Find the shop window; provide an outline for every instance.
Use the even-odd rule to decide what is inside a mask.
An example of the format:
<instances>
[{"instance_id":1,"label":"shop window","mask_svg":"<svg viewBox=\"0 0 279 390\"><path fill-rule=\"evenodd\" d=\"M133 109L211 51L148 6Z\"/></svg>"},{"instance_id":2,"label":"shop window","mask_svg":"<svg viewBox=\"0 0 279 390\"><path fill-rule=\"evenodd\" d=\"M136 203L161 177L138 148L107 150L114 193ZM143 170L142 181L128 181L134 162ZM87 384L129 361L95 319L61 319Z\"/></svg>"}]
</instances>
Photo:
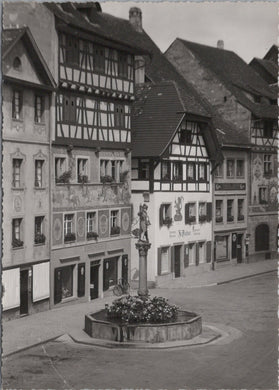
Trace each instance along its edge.
<instances>
[{"instance_id":1,"label":"shop window","mask_svg":"<svg viewBox=\"0 0 279 390\"><path fill-rule=\"evenodd\" d=\"M216 223L220 223L223 222L223 200L216 200L216 208L215 206L216 212L215 219Z\"/></svg>"},{"instance_id":2,"label":"shop window","mask_svg":"<svg viewBox=\"0 0 279 390\"><path fill-rule=\"evenodd\" d=\"M22 166L23 160L21 159L13 159L12 164L13 162L13 180L12 185L17 188L21 187L22 183L21 182L22 170Z\"/></svg>"},{"instance_id":3,"label":"shop window","mask_svg":"<svg viewBox=\"0 0 279 390\"><path fill-rule=\"evenodd\" d=\"M228 260L229 256L228 243L229 237L227 236L217 236L215 237L216 251L216 259L217 261Z\"/></svg>"},{"instance_id":4,"label":"shop window","mask_svg":"<svg viewBox=\"0 0 279 390\"><path fill-rule=\"evenodd\" d=\"M160 209L160 226L166 225L169 226L172 224L172 214L171 203L164 203L166 204L161 204Z\"/></svg>"},{"instance_id":5,"label":"shop window","mask_svg":"<svg viewBox=\"0 0 279 390\"><path fill-rule=\"evenodd\" d=\"M13 91L12 104L12 118L18 120L22 119L22 107L23 95L22 91L16 90Z\"/></svg>"},{"instance_id":6,"label":"shop window","mask_svg":"<svg viewBox=\"0 0 279 390\"><path fill-rule=\"evenodd\" d=\"M230 199L228 199L227 202L227 222L233 222L234 220L234 200Z\"/></svg>"},{"instance_id":7,"label":"shop window","mask_svg":"<svg viewBox=\"0 0 279 390\"><path fill-rule=\"evenodd\" d=\"M35 98L35 118L34 118L36 123L42 123L43 121L44 105L44 101L42 96L36 95Z\"/></svg>"},{"instance_id":8,"label":"shop window","mask_svg":"<svg viewBox=\"0 0 279 390\"><path fill-rule=\"evenodd\" d=\"M99 46L95 44L94 47L94 71L100 72L101 73L105 73L105 48L101 46Z\"/></svg>"},{"instance_id":9,"label":"shop window","mask_svg":"<svg viewBox=\"0 0 279 390\"><path fill-rule=\"evenodd\" d=\"M74 214L65 214L64 217L64 242L70 242L75 241L76 237L74 230Z\"/></svg>"},{"instance_id":10,"label":"shop window","mask_svg":"<svg viewBox=\"0 0 279 390\"><path fill-rule=\"evenodd\" d=\"M263 136L265 138L269 138L269 139L273 137L273 121L264 121Z\"/></svg>"},{"instance_id":11,"label":"shop window","mask_svg":"<svg viewBox=\"0 0 279 390\"><path fill-rule=\"evenodd\" d=\"M270 154L265 154L264 157L264 174L272 174L272 155Z\"/></svg>"},{"instance_id":12,"label":"shop window","mask_svg":"<svg viewBox=\"0 0 279 390\"><path fill-rule=\"evenodd\" d=\"M171 166L169 161L162 161L161 166L161 174L162 180L163 180L167 181L171 179Z\"/></svg>"},{"instance_id":13,"label":"shop window","mask_svg":"<svg viewBox=\"0 0 279 390\"><path fill-rule=\"evenodd\" d=\"M57 183L60 182L67 182L65 177L65 181L63 181L64 176L66 176L65 174L66 172L66 158L62 157L56 157L55 160L55 179Z\"/></svg>"},{"instance_id":14,"label":"shop window","mask_svg":"<svg viewBox=\"0 0 279 390\"><path fill-rule=\"evenodd\" d=\"M204 163L200 163L199 166L199 180L202 181L206 181L206 164Z\"/></svg>"},{"instance_id":15,"label":"shop window","mask_svg":"<svg viewBox=\"0 0 279 390\"><path fill-rule=\"evenodd\" d=\"M146 180L150 179L149 178L149 163L148 161L140 160L139 165L139 179Z\"/></svg>"},{"instance_id":16,"label":"shop window","mask_svg":"<svg viewBox=\"0 0 279 390\"><path fill-rule=\"evenodd\" d=\"M35 187L41 188L43 185L43 167L44 161L42 160L35 160Z\"/></svg>"},{"instance_id":17,"label":"shop window","mask_svg":"<svg viewBox=\"0 0 279 390\"><path fill-rule=\"evenodd\" d=\"M173 162L173 180L176 181L182 181L183 176L182 175L182 166L183 168L182 162L178 161L179 162Z\"/></svg>"},{"instance_id":18,"label":"shop window","mask_svg":"<svg viewBox=\"0 0 279 390\"><path fill-rule=\"evenodd\" d=\"M257 226L255 230L255 251L260 251L269 250L269 226L266 224L261 224Z\"/></svg>"},{"instance_id":19,"label":"shop window","mask_svg":"<svg viewBox=\"0 0 279 390\"><path fill-rule=\"evenodd\" d=\"M115 122L114 120L115 126L115 127L119 129L119 128L124 129L125 127L125 114L124 105L116 104L115 104L115 109L114 114Z\"/></svg>"},{"instance_id":20,"label":"shop window","mask_svg":"<svg viewBox=\"0 0 279 390\"><path fill-rule=\"evenodd\" d=\"M118 257L114 257L109 259L104 259L103 268L103 290L105 291L109 289L112 286L116 285L118 280Z\"/></svg>"},{"instance_id":21,"label":"shop window","mask_svg":"<svg viewBox=\"0 0 279 390\"><path fill-rule=\"evenodd\" d=\"M224 165L223 162L218 165L217 166L215 170L215 177L217 177L222 178L223 176Z\"/></svg>"},{"instance_id":22,"label":"shop window","mask_svg":"<svg viewBox=\"0 0 279 390\"><path fill-rule=\"evenodd\" d=\"M72 36L68 35L66 37L66 62L70 64L78 65L79 63L79 43L78 39Z\"/></svg>"},{"instance_id":23,"label":"shop window","mask_svg":"<svg viewBox=\"0 0 279 390\"><path fill-rule=\"evenodd\" d=\"M44 244L46 239L44 232L44 216L38 216L36 217L35 217L34 236L34 243L37 244Z\"/></svg>"},{"instance_id":24,"label":"shop window","mask_svg":"<svg viewBox=\"0 0 279 390\"><path fill-rule=\"evenodd\" d=\"M76 97L72 96L65 96L64 94L63 101L63 121L69 123L75 123L76 121Z\"/></svg>"},{"instance_id":25,"label":"shop window","mask_svg":"<svg viewBox=\"0 0 279 390\"><path fill-rule=\"evenodd\" d=\"M268 203L267 192L267 187L259 187L259 203L262 204L266 204Z\"/></svg>"},{"instance_id":26,"label":"shop window","mask_svg":"<svg viewBox=\"0 0 279 390\"><path fill-rule=\"evenodd\" d=\"M236 163L236 177L240 178L244 178L244 160L237 160Z\"/></svg>"},{"instance_id":27,"label":"shop window","mask_svg":"<svg viewBox=\"0 0 279 390\"><path fill-rule=\"evenodd\" d=\"M118 53L118 75L121 77L128 78L128 56L124 53Z\"/></svg>"},{"instance_id":28,"label":"shop window","mask_svg":"<svg viewBox=\"0 0 279 390\"><path fill-rule=\"evenodd\" d=\"M69 298L73 296L73 271L74 267L72 264L71 266L67 266L62 268L56 269L55 268L55 273L54 290L55 288L54 297L54 303L56 304L60 302L65 299Z\"/></svg>"},{"instance_id":29,"label":"shop window","mask_svg":"<svg viewBox=\"0 0 279 390\"><path fill-rule=\"evenodd\" d=\"M78 158L77 161L77 178L79 183L87 183L88 181L88 180L89 160L86 158Z\"/></svg>"},{"instance_id":30,"label":"shop window","mask_svg":"<svg viewBox=\"0 0 279 390\"><path fill-rule=\"evenodd\" d=\"M23 247L23 240L22 238L23 234L22 230L23 224L23 219L21 218L17 218L12 220L12 247L14 248Z\"/></svg>"},{"instance_id":31,"label":"shop window","mask_svg":"<svg viewBox=\"0 0 279 390\"><path fill-rule=\"evenodd\" d=\"M199 222L202 223L206 221L208 219L207 216L206 203L204 202L200 202L199 205Z\"/></svg>"},{"instance_id":32,"label":"shop window","mask_svg":"<svg viewBox=\"0 0 279 390\"><path fill-rule=\"evenodd\" d=\"M82 264L78 264L78 297L81 297L85 295L85 263L80 263Z\"/></svg>"},{"instance_id":33,"label":"shop window","mask_svg":"<svg viewBox=\"0 0 279 390\"><path fill-rule=\"evenodd\" d=\"M110 219L110 232L111 236L118 235L120 234L120 230L119 213L120 215L119 210L111 210Z\"/></svg>"},{"instance_id":34,"label":"shop window","mask_svg":"<svg viewBox=\"0 0 279 390\"><path fill-rule=\"evenodd\" d=\"M97 229L97 213L95 212L88 212L87 215L87 239L96 239L98 238Z\"/></svg>"},{"instance_id":35,"label":"shop window","mask_svg":"<svg viewBox=\"0 0 279 390\"><path fill-rule=\"evenodd\" d=\"M230 178L234 177L235 173L234 171L235 169L234 160L230 159L228 159L227 162L227 177Z\"/></svg>"},{"instance_id":36,"label":"shop window","mask_svg":"<svg viewBox=\"0 0 279 390\"><path fill-rule=\"evenodd\" d=\"M185 204L185 224L197 223L196 222L196 203L189 203Z\"/></svg>"},{"instance_id":37,"label":"shop window","mask_svg":"<svg viewBox=\"0 0 279 390\"><path fill-rule=\"evenodd\" d=\"M191 182L195 181L195 163L193 162L189 162L187 165L187 179L190 183Z\"/></svg>"}]
</instances>

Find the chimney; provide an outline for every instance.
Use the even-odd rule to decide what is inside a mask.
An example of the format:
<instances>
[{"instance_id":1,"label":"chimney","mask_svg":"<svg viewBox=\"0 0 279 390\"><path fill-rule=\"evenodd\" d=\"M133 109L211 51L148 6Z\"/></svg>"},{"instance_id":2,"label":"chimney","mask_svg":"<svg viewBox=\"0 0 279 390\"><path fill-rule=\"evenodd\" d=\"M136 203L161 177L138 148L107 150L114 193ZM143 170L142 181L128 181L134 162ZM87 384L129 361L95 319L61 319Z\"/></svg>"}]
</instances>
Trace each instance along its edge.
<instances>
[{"instance_id":1,"label":"chimney","mask_svg":"<svg viewBox=\"0 0 279 390\"><path fill-rule=\"evenodd\" d=\"M141 9L136 7L132 7L129 11L129 21L130 23L137 32L141 32L143 31L142 26L142 14Z\"/></svg>"},{"instance_id":2,"label":"chimney","mask_svg":"<svg viewBox=\"0 0 279 390\"><path fill-rule=\"evenodd\" d=\"M220 49L224 49L224 41L222 40L218 40L217 43L217 48Z\"/></svg>"}]
</instances>

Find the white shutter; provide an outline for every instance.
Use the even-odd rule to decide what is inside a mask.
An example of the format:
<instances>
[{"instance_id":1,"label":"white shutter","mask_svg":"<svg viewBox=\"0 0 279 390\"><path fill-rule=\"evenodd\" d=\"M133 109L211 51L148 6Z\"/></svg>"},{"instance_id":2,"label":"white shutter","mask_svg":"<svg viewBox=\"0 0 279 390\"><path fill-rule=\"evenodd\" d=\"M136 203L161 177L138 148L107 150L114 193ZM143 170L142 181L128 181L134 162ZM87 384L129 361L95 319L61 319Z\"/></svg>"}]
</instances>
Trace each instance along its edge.
<instances>
[{"instance_id":1,"label":"white shutter","mask_svg":"<svg viewBox=\"0 0 279 390\"><path fill-rule=\"evenodd\" d=\"M3 311L6 310L18 307L20 306L20 271L19 267L14 269L8 270L4 270L2 274L2 284L4 288L4 293L2 299Z\"/></svg>"},{"instance_id":2,"label":"white shutter","mask_svg":"<svg viewBox=\"0 0 279 390\"><path fill-rule=\"evenodd\" d=\"M33 302L35 302L44 299L49 298L50 292L49 283L50 285L49 274L49 262L44 262L46 263L42 263L34 265L33 266Z\"/></svg>"}]
</instances>

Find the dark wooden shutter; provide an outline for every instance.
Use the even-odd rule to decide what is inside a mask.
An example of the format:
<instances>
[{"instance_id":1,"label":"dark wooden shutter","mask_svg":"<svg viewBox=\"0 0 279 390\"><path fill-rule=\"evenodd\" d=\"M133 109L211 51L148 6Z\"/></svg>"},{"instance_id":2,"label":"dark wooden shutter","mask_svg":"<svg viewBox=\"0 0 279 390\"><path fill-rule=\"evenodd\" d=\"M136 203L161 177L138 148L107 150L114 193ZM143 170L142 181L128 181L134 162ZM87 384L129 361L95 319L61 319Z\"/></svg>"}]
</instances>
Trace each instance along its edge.
<instances>
[{"instance_id":1,"label":"dark wooden shutter","mask_svg":"<svg viewBox=\"0 0 279 390\"><path fill-rule=\"evenodd\" d=\"M189 265L189 245L184 245L184 268L187 268Z\"/></svg>"},{"instance_id":2,"label":"dark wooden shutter","mask_svg":"<svg viewBox=\"0 0 279 390\"><path fill-rule=\"evenodd\" d=\"M80 263L82 264L78 264L78 297L81 297L85 295L85 263Z\"/></svg>"},{"instance_id":3,"label":"dark wooden shutter","mask_svg":"<svg viewBox=\"0 0 279 390\"><path fill-rule=\"evenodd\" d=\"M233 233L232 236L232 259L236 258L237 256L237 241L236 237L237 239L236 233Z\"/></svg>"},{"instance_id":4,"label":"dark wooden shutter","mask_svg":"<svg viewBox=\"0 0 279 390\"><path fill-rule=\"evenodd\" d=\"M54 288L54 304L61 302L62 298L62 270L60 269L55 269L55 273Z\"/></svg>"},{"instance_id":5,"label":"dark wooden shutter","mask_svg":"<svg viewBox=\"0 0 279 390\"><path fill-rule=\"evenodd\" d=\"M209 223L212 219L212 203L210 202L206 204L207 208L207 220Z\"/></svg>"},{"instance_id":6,"label":"dark wooden shutter","mask_svg":"<svg viewBox=\"0 0 279 390\"><path fill-rule=\"evenodd\" d=\"M70 119L70 100L68 96L64 96L63 99L63 121L64 121L68 122Z\"/></svg>"},{"instance_id":7,"label":"dark wooden shutter","mask_svg":"<svg viewBox=\"0 0 279 390\"><path fill-rule=\"evenodd\" d=\"M158 248L158 252L157 265L158 270L157 268L157 271L159 277L161 274L161 248Z\"/></svg>"},{"instance_id":8,"label":"dark wooden shutter","mask_svg":"<svg viewBox=\"0 0 279 390\"><path fill-rule=\"evenodd\" d=\"M199 243L196 243L196 266L200 265L199 264Z\"/></svg>"},{"instance_id":9,"label":"dark wooden shutter","mask_svg":"<svg viewBox=\"0 0 279 390\"><path fill-rule=\"evenodd\" d=\"M189 203L185 204L185 224L190 224L189 209Z\"/></svg>"},{"instance_id":10,"label":"dark wooden shutter","mask_svg":"<svg viewBox=\"0 0 279 390\"><path fill-rule=\"evenodd\" d=\"M69 117L71 122L76 122L76 99L75 97L71 97L70 100L70 105L69 109L70 107Z\"/></svg>"},{"instance_id":11,"label":"dark wooden shutter","mask_svg":"<svg viewBox=\"0 0 279 390\"><path fill-rule=\"evenodd\" d=\"M161 205L159 211L159 222L160 226L163 226L163 207L165 206Z\"/></svg>"},{"instance_id":12,"label":"dark wooden shutter","mask_svg":"<svg viewBox=\"0 0 279 390\"><path fill-rule=\"evenodd\" d=\"M172 246L171 249L171 272L174 272L174 265L175 255L174 246Z\"/></svg>"},{"instance_id":13,"label":"dark wooden shutter","mask_svg":"<svg viewBox=\"0 0 279 390\"><path fill-rule=\"evenodd\" d=\"M210 263L211 261L211 241L207 241L206 244L206 259L207 263Z\"/></svg>"}]
</instances>

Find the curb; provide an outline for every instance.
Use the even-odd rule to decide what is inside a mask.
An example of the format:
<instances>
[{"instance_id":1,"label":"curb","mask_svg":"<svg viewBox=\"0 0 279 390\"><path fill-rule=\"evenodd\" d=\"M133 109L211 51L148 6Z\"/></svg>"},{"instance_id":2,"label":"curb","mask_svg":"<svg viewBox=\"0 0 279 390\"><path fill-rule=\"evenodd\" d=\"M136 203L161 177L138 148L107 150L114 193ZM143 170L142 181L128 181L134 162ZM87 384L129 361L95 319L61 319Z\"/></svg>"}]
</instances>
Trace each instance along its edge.
<instances>
[{"instance_id":1,"label":"curb","mask_svg":"<svg viewBox=\"0 0 279 390\"><path fill-rule=\"evenodd\" d=\"M275 272L277 272L277 269L273 270L264 271L259 273L258 273L244 276L228 280L227 281L217 282L216 285L220 285L236 281L253 277L256 277L261 275L270 273Z\"/></svg>"}]
</instances>

